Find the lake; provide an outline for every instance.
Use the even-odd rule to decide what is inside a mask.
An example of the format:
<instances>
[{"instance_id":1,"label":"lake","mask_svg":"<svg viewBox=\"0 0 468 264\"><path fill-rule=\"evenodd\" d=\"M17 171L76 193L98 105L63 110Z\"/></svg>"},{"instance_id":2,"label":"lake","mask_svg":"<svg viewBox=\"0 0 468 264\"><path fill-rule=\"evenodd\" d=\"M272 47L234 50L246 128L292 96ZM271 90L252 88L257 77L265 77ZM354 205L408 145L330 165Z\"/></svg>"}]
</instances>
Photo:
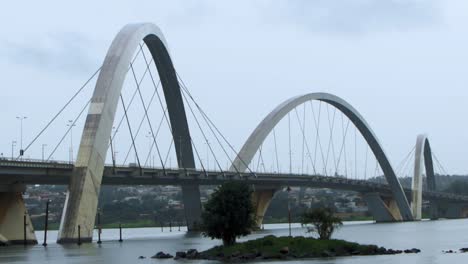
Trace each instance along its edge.
<instances>
[{"instance_id":1,"label":"lake","mask_svg":"<svg viewBox=\"0 0 468 264\"><path fill-rule=\"evenodd\" d=\"M118 243L119 234L118 229L104 229L102 235L103 244L99 245L97 243L78 245L59 245L54 242L58 231L49 231L48 247L42 247L43 231L36 232L40 245L26 247L18 246L0 247L0 263L12 263L16 264L25 263L88 263L183 263L214 263L210 261L180 261L151 259L150 257L159 251L163 251L175 255L175 251L184 251L194 248L200 251L221 243L221 241L202 237L200 234L185 233L185 227L180 232L176 226L171 233L167 227L162 232L160 228L136 228L123 230L123 243ZM444 254L443 250L457 250L463 247L468 247L468 218L458 220L447 220L377 224L370 222L347 222L334 234L334 238L338 238L361 243L368 243L395 249L419 248L423 251L418 254L410 254L375 256L357 256L310 260L291 261L287 263L345 263L349 264L356 263L388 264L393 263L453 264L462 263L468 263L468 253ZM288 224L267 224L264 229L240 240L246 240L269 235L284 236L288 235ZM292 235L306 235L306 229L295 223L292 229ZM147 259L137 259L144 255ZM93 238L97 239L97 233Z\"/></svg>"}]
</instances>

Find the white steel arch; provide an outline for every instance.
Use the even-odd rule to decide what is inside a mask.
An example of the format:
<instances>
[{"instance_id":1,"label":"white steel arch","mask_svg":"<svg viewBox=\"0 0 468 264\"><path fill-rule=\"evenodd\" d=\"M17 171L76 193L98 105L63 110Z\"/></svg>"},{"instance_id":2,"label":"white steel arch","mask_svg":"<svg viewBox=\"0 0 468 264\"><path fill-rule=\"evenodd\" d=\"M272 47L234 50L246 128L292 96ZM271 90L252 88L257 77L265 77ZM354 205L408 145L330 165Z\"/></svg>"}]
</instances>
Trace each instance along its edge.
<instances>
[{"instance_id":1,"label":"white steel arch","mask_svg":"<svg viewBox=\"0 0 468 264\"><path fill-rule=\"evenodd\" d=\"M298 106L306 102L313 100L321 101L329 104L335 107L348 117L358 129L372 150L384 173L392 192L401 216L401 219L405 221L411 221L413 218L407 198L388 159L375 134L362 116L348 103L344 100L334 95L327 93L310 93L303 95L294 97L287 100L278 106L264 118L245 142L238 155L231 166L231 170L245 171L259 148L268 135L284 116Z\"/></svg>"},{"instance_id":2,"label":"white steel arch","mask_svg":"<svg viewBox=\"0 0 468 264\"><path fill-rule=\"evenodd\" d=\"M81 141L66 200L59 233L58 242L63 243L76 242L79 228L82 242L91 242L99 193L104 166L114 119L121 91L126 74L133 55L143 40L148 48L157 67L167 105L178 162L180 168L194 168L195 164L187 121L184 106L176 73L169 54L165 38L159 28L153 24L147 23L129 24L123 27L111 44L102 66L91 101L83 132ZM197 222L201 212L201 208L198 185L182 186L187 222L190 228Z\"/></svg>"}]
</instances>

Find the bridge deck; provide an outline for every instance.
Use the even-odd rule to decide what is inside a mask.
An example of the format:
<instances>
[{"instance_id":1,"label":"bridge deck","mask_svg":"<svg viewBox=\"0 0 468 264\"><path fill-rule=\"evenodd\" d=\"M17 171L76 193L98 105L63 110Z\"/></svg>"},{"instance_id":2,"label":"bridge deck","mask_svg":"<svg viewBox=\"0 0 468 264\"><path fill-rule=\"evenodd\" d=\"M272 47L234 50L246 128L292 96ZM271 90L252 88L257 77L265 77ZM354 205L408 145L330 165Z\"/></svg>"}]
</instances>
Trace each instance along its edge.
<instances>
[{"instance_id":1,"label":"bridge deck","mask_svg":"<svg viewBox=\"0 0 468 264\"><path fill-rule=\"evenodd\" d=\"M317 188L326 188L347 190L365 193L372 192L377 192L384 196L391 196L391 191L388 185L371 181L342 178L318 175L310 175L275 173L245 173L210 171L204 171L193 169L180 169L146 168L106 165L104 171L102 184L107 185L180 185L197 183L201 185L218 185L230 180L244 181L254 185L278 187L289 186L303 186ZM25 185L35 184L68 185L74 165L69 163L61 162L18 161L3 159L0 162L0 185L26 184ZM423 191L424 199L432 200L433 199L451 202L468 202L468 196L457 195L448 193ZM411 189L405 188L406 197L411 197Z\"/></svg>"}]
</instances>

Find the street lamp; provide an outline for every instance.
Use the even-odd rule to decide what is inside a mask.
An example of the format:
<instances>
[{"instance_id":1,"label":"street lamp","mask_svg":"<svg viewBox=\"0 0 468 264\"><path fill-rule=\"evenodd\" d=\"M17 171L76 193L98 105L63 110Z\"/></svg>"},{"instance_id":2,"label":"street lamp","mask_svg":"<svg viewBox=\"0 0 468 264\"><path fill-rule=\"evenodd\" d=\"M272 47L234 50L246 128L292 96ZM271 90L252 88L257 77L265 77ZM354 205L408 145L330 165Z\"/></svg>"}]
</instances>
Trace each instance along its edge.
<instances>
[{"instance_id":1,"label":"street lamp","mask_svg":"<svg viewBox=\"0 0 468 264\"><path fill-rule=\"evenodd\" d=\"M11 158L14 159L14 149L16 145L17 141L13 140L11 146Z\"/></svg>"},{"instance_id":2,"label":"street lamp","mask_svg":"<svg viewBox=\"0 0 468 264\"><path fill-rule=\"evenodd\" d=\"M28 118L25 116L19 116L15 117L19 120L20 120L20 156L23 156L24 152L23 147L23 120Z\"/></svg>"},{"instance_id":3,"label":"street lamp","mask_svg":"<svg viewBox=\"0 0 468 264\"><path fill-rule=\"evenodd\" d=\"M291 189L289 185L286 190L287 190L287 198L288 212L288 216L289 232L289 237L291 237L291 216L290 199L290 194L289 196Z\"/></svg>"},{"instance_id":4,"label":"street lamp","mask_svg":"<svg viewBox=\"0 0 468 264\"><path fill-rule=\"evenodd\" d=\"M70 127L70 146L69 153L70 163L73 163L74 159L73 161L73 127L76 126L73 121L74 120L68 120L67 128L68 127Z\"/></svg>"},{"instance_id":5,"label":"street lamp","mask_svg":"<svg viewBox=\"0 0 468 264\"><path fill-rule=\"evenodd\" d=\"M210 144L208 140L207 139L205 143L206 145L206 150L207 166L208 171L209 169L209 150Z\"/></svg>"},{"instance_id":6,"label":"street lamp","mask_svg":"<svg viewBox=\"0 0 468 264\"><path fill-rule=\"evenodd\" d=\"M44 163L44 159L45 153L44 155L45 151L45 146L46 148L47 144L42 144L42 160Z\"/></svg>"},{"instance_id":7,"label":"street lamp","mask_svg":"<svg viewBox=\"0 0 468 264\"><path fill-rule=\"evenodd\" d=\"M149 157L151 157L152 151L153 139L151 131L149 131L146 136L149 140L149 145L148 145L150 148ZM154 167L154 157L152 161L150 159L150 166L150 167ZM151 162L153 162L153 164L151 164Z\"/></svg>"}]
</instances>

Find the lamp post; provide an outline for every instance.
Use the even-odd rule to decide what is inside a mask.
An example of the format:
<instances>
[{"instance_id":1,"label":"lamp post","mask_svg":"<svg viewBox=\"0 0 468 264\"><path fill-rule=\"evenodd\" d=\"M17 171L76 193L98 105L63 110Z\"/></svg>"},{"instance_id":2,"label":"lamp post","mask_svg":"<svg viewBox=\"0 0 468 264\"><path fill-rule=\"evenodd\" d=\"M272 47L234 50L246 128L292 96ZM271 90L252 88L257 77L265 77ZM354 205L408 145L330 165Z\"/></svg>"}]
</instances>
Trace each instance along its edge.
<instances>
[{"instance_id":1,"label":"lamp post","mask_svg":"<svg viewBox=\"0 0 468 264\"><path fill-rule=\"evenodd\" d=\"M73 163L73 127L76 126L73 121L74 120L68 120L67 128L68 127L70 127L70 146L69 153L70 163Z\"/></svg>"},{"instance_id":2,"label":"lamp post","mask_svg":"<svg viewBox=\"0 0 468 264\"><path fill-rule=\"evenodd\" d=\"M114 126L113 125L112 130L111 143L113 146L113 151L112 156L113 154L113 160L116 161L116 152L117 154L116 147L116 141L115 136L118 131L116 127Z\"/></svg>"},{"instance_id":3,"label":"lamp post","mask_svg":"<svg viewBox=\"0 0 468 264\"><path fill-rule=\"evenodd\" d=\"M149 131L146 136L149 140L149 145L148 145L150 149L149 157L151 157L152 151L153 139L151 131ZM151 160L150 160L150 167L154 167L154 158ZM151 164L152 163L153 161L153 164Z\"/></svg>"},{"instance_id":4,"label":"lamp post","mask_svg":"<svg viewBox=\"0 0 468 264\"><path fill-rule=\"evenodd\" d=\"M46 144L42 144L42 160L44 163L45 151L45 147L48 145Z\"/></svg>"},{"instance_id":5,"label":"lamp post","mask_svg":"<svg viewBox=\"0 0 468 264\"><path fill-rule=\"evenodd\" d=\"M11 146L11 158L14 159L14 149L16 145L17 141L13 140Z\"/></svg>"},{"instance_id":6,"label":"lamp post","mask_svg":"<svg viewBox=\"0 0 468 264\"><path fill-rule=\"evenodd\" d=\"M210 144L208 140L207 139L205 143L206 145L206 152L207 166L208 171L209 169L209 144Z\"/></svg>"},{"instance_id":7,"label":"lamp post","mask_svg":"<svg viewBox=\"0 0 468 264\"><path fill-rule=\"evenodd\" d=\"M290 199L289 200L290 196L290 194L289 196L291 189L289 185L286 190L287 190L287 195L288 193L287 198L288 212L288 216L289 232L289 237L291 237L291 216Z\"/></svg>"},{"instance_id":8,"label":"lamp post","mask_svg":"<svg viewBox=\"0 0 468 264\"><path fill-rule=\"evenodd\" d=\"M15 117L19 120L20 120L20 156L22 157L24 153L23 146L23 120L28 118L25 116L19 116Z\"/></svg>"}]
</instances>

